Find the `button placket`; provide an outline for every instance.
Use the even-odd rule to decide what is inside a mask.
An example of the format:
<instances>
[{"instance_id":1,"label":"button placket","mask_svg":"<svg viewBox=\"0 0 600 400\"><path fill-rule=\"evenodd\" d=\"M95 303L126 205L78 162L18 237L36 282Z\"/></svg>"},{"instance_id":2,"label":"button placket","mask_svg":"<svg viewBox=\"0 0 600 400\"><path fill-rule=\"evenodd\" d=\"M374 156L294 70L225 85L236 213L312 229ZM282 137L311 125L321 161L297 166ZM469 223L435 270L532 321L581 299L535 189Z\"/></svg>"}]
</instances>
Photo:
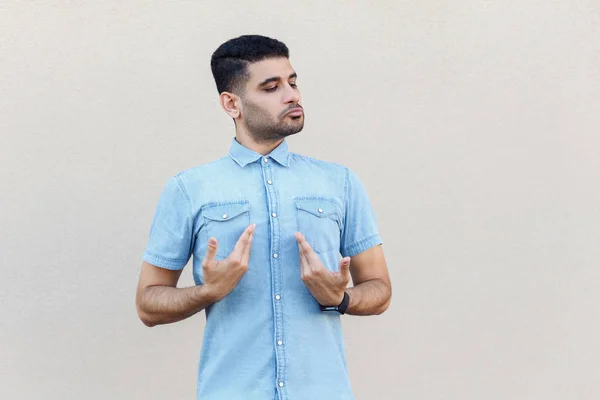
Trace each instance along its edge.
<instances>
[{"instance_id":1,"label":"button placket","mask_svg":"<svg viewBox=\"0 0 600 400\"><path fill-rule=\"evenodd\" d=\"M270 216L269 221L271 235L271 241L270 245L271 251L270 263L272 282L273 303L274 317L274 335L276 358L276 379L278 391L283 390L285 377L286 364L283 342L284 338L283 325L283 316L281 294L281 272L279 266L280 225L279 224L276 186L273 185L272 172L276 165L275 163L269 163L268 157L264 157L261 164L267 197L267 204ZM279 395L286 397L283 393Z\"/></svg>"}]
</instances>

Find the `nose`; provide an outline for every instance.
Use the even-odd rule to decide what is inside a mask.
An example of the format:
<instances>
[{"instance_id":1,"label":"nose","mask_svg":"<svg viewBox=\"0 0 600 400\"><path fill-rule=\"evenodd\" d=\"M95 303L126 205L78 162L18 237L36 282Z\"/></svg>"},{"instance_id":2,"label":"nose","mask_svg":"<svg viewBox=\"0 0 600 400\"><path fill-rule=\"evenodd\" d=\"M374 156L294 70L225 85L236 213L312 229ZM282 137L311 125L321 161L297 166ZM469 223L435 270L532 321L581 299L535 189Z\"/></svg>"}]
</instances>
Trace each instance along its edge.
<instances>
[{"instance_id":1,"label":"nose","mask_svg":"<svg viewBox=\"0 0 600 400\"><path fill-rule=\"evenodd\" d=\"M300 93L298 89L291 86L292 85L286 84L285 86L284 97L283 99L285 104L299 103L300 101Z\"/></svg>"}]
</instances>

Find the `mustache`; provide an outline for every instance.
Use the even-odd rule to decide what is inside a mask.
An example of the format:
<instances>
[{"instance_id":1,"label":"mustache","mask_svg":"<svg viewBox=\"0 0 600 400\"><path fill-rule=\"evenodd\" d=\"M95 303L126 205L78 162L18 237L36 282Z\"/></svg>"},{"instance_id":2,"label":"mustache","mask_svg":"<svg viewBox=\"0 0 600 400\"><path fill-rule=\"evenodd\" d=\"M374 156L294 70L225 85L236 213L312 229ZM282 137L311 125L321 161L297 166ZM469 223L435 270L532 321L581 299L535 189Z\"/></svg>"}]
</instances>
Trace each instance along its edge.
<instances>
[{"instance_id":1,"label":"mustache","mask_svg":"<svg viewBox=\"0 0 600 400\"><path fill-rule=\"evenodd\" d=\"M293 109L298 108L302 109L303 111L303 107L300 104L296 103L297 104L293 104L287 107L286 108L280 115L280 117L282 117L286 114Z\"/></svg>"}]
</instances>

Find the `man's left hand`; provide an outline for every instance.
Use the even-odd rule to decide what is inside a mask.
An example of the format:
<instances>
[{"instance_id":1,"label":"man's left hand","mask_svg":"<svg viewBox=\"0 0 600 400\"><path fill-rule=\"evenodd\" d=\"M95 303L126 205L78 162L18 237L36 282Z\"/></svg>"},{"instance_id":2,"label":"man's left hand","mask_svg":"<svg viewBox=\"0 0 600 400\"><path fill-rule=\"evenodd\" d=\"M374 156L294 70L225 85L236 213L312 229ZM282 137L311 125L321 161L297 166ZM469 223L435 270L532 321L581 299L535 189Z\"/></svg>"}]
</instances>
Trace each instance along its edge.
<instances>
[{"instance_id":1,"label":"man's left hand","mask_svg":"<svg viewBox=\"0 0 600 400\"><path fill-rule=\"evenodd\" d=\"M320 305L327 306L336 306L340 304L344 297L344 291L350 281L351 277L349 270L350 262L350 257L344 257L340 262L339 272L334 272L327 269L304 237L300 232L296 232L295 237L298 243L300 256L301 278L304 283L312 295Z\"/></svg>"}]
</instances>

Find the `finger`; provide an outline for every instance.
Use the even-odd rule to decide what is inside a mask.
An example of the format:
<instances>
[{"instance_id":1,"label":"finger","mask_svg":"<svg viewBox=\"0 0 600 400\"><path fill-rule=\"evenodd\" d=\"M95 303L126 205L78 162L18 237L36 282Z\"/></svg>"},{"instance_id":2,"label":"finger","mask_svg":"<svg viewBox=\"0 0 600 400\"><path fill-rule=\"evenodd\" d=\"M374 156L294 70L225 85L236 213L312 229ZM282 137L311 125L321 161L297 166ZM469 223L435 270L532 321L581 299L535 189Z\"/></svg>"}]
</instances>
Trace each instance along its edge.
<instances>
[{"instance_id":1,"label":"finger","mask_svg":"<svg viewBox=\"0 0 600 400\"><path fill-rule=\"evenodd\" d=\"M300 245L302 248L302 252L305 258L307 263L309 264L312 269L314 269L320 265L321 264L321 260L320 259L312 247L308 242L306 239L303 239Z\"/></svg>"},{"instance_id":2,"label":"finger","mask_svg":"<svg viewBox=\"0 0 600 400\"><path fill-rule=\"evenodd\" d=\"M298 243L298 247L301 260L305 262L306 263L308 262L307 255L306 247L303 247L302 243L304 243L308 244L305 239L305 238L300 232L296 232L294 236L296 237Z\"/></svg>"},{"instance_id":3,"label":"finger","mask_svg":"<svg viewBox=\"0 0 600 400\"><path fill-rule=\"evenodd\" d=\"M312 248L308 242L305 238L300 232L296 232L295 236L297 240L301 252L304 252L306 256L308 256L313 252L314 252Z\"/></svg>"},{"instance_id":4,"label":"finger","mask_svg":"<svg viewBox=\"0 0 600 400\"><path fill-rule=\"evenodd\" d=\"M205 257L203 261L203 264L211 262L214 260L218 247L218 243L216 239L212 236L208 241L207 251L206 252Z\"/></svg>"},{"instance_id":5,"label":"finger","mask_svg":"<svg viewBox=\"0 0 600 400\"><path fill-rule=\"evenodd\" d=\"M304 261L304 253L303 249L301 245L302 240L304 240L304 239L303 235L299 232L296 232L294 235L297 241L298 249L301 262Z\"/></svg>"},{"instance_id":6,"label":"finger","mask_svg":"<svg viewBox=\"0 0 600 400\"><path fill-rule=\"evenodd\" d=\"M237 254L242 255L246 247L251 234L252 234L253 230L254 230L255 224L250 224L244 231L240 236L232 252L233 254Z\"/></svg>"},{"instance_id":7,"label":"finger","mask_svg":"<svg viewBox=\"0 0 600 400\"><path fill-rule=\"evenodd\" d=\"M247 244L242 255L242 263L246 265L248 265L251 251L252 247L252 243L254 235L254 230L252 230Z\"/></svg>"},{"instance_id":8,"label":"finger","mask_svg":"<svg viewBox=\"0 0 600 400\"><path fill-rule=\"evenodd\" d=\"M300 246L298 244L300 262L300 266L301 276L304 276L305 271L308 269L308 262L305 255Z\"/></svg>"},{"instance_id":9,"label":"finger","mask_svg":"<svg viewBox=\"0 0 600 400\"><path fill-rule=\"evenodd\" d=\"M346 279L350 277L350 273L349 271L351 258L349 257L344 257L340 262L340 270L339 268L340 273L344 279Z\"/></svg>"}]
</instances>

